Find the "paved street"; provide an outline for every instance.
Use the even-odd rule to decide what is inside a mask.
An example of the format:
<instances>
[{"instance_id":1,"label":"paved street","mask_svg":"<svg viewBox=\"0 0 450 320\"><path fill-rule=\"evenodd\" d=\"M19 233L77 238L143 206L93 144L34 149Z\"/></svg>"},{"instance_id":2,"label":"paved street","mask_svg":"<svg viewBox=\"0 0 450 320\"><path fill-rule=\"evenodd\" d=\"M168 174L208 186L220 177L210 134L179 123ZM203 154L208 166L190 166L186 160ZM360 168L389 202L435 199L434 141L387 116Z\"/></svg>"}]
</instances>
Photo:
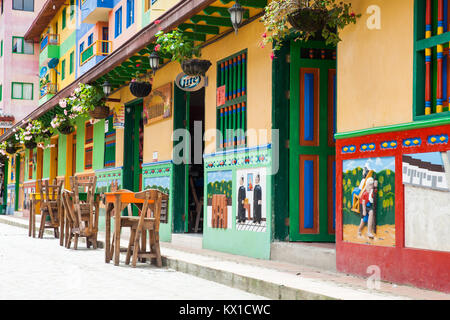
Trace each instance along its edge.
<instances>
[{"instance_id":1,"label":"paved street","mask_svg":"<svg viewBox=\"0 0 450 320\"><path fill-rule=\"evenodd\" d=\"M226 300L261 299L265 298L248 293L189 275L164 268L160 269L146 264L139 264L135 270L124 264L125 255L121 255L121 263L119 267L104 263L104 249L92 250L85 249L84 242L79 246L80 250L67 249L59 246L59 240L52 238L46 234L44 239L33 239L28 237L26 229L0 224L0 299L183 299L190 300L213 299Z\"/></svg>"}]
</instances>

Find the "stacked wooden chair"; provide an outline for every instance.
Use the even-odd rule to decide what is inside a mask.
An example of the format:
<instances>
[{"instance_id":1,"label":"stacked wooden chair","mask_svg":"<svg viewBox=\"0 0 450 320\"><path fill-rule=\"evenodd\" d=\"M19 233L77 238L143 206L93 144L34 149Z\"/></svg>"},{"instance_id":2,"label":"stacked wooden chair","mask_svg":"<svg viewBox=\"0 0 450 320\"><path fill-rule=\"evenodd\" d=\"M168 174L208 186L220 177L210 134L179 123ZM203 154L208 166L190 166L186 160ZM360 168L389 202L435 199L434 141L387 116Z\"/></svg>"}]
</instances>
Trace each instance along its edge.
<instances>
[{"instance_id":1,"label":"stacked wooden chair","mask_svg":"<svg viewBox=\"0 0 450 320\"><path fill-rule=\"evenodd\" d=\"M146 259L155 259L157 267L162 267L162 261L159 242L159 232L161 211L163 202L168 204L168 195L154 189L150 189L135 194L136 198L145 200L144 201L139 217L127 217L126 225L131 227L131 230L129 242L126 258L126 264L130 264L130 260L132 257L132 267L136 267L136 263L139 257L143 262ZM150 251L146 251L146 245L147 231L149 234L149 247ZM152 199L154 203L150 203Z\"/></svg>"},{"instance_id":2,"label":"stacked wooden chair","mask_svg":"<svg viewBox=\"0 0 450 320\"><path fill-rule=\"evenodd\" d=\"M60 224L62 217L62 209L61 194L63 186L63 181L59 181L58 183L56 178L51 186L48 180L43 181L38 179L38 186L40 194L40 203L41 221L39 231L39 238L43 238L44 233L45 229L49 228L54 230L55 239L59 237L59 230Z\"/></svg>"},{"instance_id":3,"label":"stacked wooden chair","mask_svg":"<svg viewBox=\"0 0 450 320\"><path fill-rule=\"evenodd\" d=\"M94 176L89 178L87 182L82 182L76 177L70 177L70 183L72 191L64 190L62 197L66 214L66 219L67 227L65 243L67 248L70 248L73 240L74 243L74 250L78 250L78 241L79 237L85 237L87 249L92 245L94 249L97 249L98 223L99 217L99 205L100 199L95 195L97 177ZM81 201L80 197L80 188L86 195L86 199Z\"/></svg>"}]
</instances>

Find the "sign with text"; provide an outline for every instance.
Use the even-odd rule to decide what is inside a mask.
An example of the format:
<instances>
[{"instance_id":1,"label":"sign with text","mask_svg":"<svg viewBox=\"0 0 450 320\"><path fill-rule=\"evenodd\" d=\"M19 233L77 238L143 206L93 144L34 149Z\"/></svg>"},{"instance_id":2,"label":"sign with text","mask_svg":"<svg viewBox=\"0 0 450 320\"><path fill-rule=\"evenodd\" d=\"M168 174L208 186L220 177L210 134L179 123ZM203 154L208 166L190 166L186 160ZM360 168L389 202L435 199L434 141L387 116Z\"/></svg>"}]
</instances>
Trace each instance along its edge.
<instances>
[{"instance_id":1,"label":"sign with text","mask_svg":"<svg viewBox=\"0 0 450 320\"><path fill-rule=\"evenodd\" d=\"M180 73L176 78L175 84L181 89L181 90L191 92L197 91L201 89L206 86L206 78L203 76L189 76L184 73Z\"/></svg>"},{"instance_id":2,"label":"sign with text","mask_svg":"<svg viewBox=\"0 0 450 320\"><path fill-rule=\"evenodd\" d=\"M221 106L225 104L226 102L225 94L226 92L226 86L224 85L222 86L217 88L217 94L216 92L217 102L217 106Z\"/></svg>"}]
</instances>

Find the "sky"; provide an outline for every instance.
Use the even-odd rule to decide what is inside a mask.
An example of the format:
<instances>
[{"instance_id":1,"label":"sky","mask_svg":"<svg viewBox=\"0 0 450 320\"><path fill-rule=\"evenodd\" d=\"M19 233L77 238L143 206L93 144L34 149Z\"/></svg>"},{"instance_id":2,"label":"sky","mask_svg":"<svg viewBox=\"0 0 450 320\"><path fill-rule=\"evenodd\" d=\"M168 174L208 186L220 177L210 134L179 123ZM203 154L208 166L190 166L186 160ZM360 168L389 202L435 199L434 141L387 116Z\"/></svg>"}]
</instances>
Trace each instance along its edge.
<instances>
[{"instance_id":1,"label":"sky","mask_svg":"<svg viewBox=\"0 0 450 320\"><path fill-rule=\"evenodd\" d=\"M165 188L169 188L170 181L170 177L168 176L162 176L158 177L144 178L144 185L146 186L150 185L151 186L155 185L158 186Z\"/></svg>"},{"instance_id":2,"label":"sky","mask_svg":"<svg viewBox=\"0 0 450 320\"><path fill-rule=\"evenodd\" d=\"M220 183L223 179L223 181L231 181L232 179L232 171L217 171L213 172L208 172L208 183L219 181Z\"/></svg>"},{"instance_id":3,"label":"sky","mask_svg":"<svg viewBox=\"0 0 450 320\"><path fill-rule=\"evenodd\" d=\"M395 157L379 157L377 158L355 159L347 160L343 161L343 168L344 172L355 169L355 168L359 167L363 168L367 165L370 170L374 170L375 172L379 172L383 170L388 169L395 172Z\"/></svg>"},{"instance_id":4,"label":"sky","mask_svg":"<svg viewBox=\"0 0 450 320\"><path fill-rule=\"evenodd\" d=\"M427 162L429 162L436 165L441 165L442 167L443 163L442 156L440 152L434 152L430 153L426 153L412 154L407 154L407 156L409 156L415 159L421 160Z\"/></svg>"}]
</instances>

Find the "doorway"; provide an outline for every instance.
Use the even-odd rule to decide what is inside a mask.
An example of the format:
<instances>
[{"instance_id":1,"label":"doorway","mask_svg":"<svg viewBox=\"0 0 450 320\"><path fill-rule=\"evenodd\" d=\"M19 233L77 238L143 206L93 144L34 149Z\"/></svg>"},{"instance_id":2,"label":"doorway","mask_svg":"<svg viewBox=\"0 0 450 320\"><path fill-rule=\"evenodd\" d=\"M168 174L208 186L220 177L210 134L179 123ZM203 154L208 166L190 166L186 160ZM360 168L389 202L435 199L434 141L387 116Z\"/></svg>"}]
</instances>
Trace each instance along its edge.
<instances>
[{"instance_id":1,"label":"doorway","mask_svg":"<svg viewBox=\"0 0 450 320\"><path fill-rule=\"evenodd\" d=\"M289 164L290 177L289 188L289 204L290 210L289 237L291 241L322 242L335 242L335 236L335 147L334 136L336 125L336 48L326 47L321 41L312 41L304 43L291 41L290 90L291 94L290 105Z\"/></svg>"},{"instance_id":2,"label":"doorway","mask_svg":"<svg viewBox=\"0 0 450 320\"><path fill-rule=\"evenodd\" d=\"M143 133L144 133L142 112L143 110L143 101L141 99L125 106L125 112L124 153L123 178L123 188L135 192L142 190L142 175L143 153ZM137 209L133 207L133 215L137 215Z\"/></svg>"},{"instance_id":3,"label":"doorway","mask_svg":"<svg viewBox=\"0 0 450 320\"><path fill-rule=\"evenodd\" d=\"M185 160L181 163L174 162L173 180L174 182L173 192L178 196L174 197L173 206L174 217L173 230L174 233L180 233L203 234L203 208L204 174L203 156L204 144L203 140L205 119L205 88L195 92L185 92L175 86L174 93L174 130L179 129L187 129L190 134L190 139L185 138L181 141L174 141L174 151L180 142L185 144L183 151L179 154L174 154L174 159L179 157ZM185 149L190 154L184 154Z\"/></svg>"}]
</instances>

